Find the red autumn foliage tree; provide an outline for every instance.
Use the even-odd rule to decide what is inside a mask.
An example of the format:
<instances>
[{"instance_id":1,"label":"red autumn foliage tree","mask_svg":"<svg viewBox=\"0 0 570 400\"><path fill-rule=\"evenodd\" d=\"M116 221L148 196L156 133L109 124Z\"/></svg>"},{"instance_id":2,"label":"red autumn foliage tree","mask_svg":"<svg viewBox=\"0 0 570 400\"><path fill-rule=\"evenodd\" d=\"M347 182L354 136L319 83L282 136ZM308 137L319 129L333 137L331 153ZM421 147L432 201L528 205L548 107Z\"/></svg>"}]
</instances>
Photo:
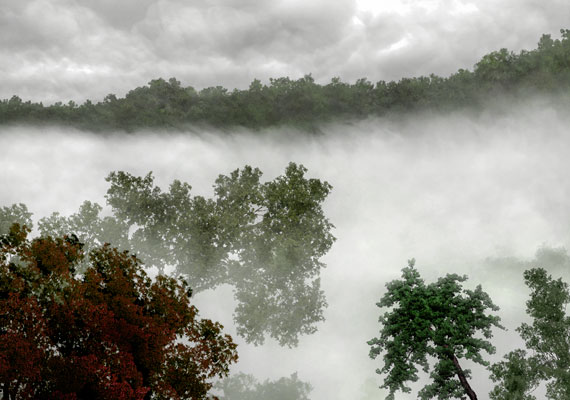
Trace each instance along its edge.
<instances>
[{"instance_id":1,"label":"red autumn foliage tree","mask_svg":"<svg viewBox=\"0 0 570 400\"><path fill-rule=\"evenodd\" d=\"M82 246L74 236L60 238L44 237L29 240L27 228L14 224L8 235L0 237L0 387L3 399L107 399L111 400L144 399L205 399L211 386L210 378L227 375L229 364L237 360L236 346L229 335L224 335L220 324L198 318L196 308L190 304L191 291L184 282L162 275L153 280L148 277L137 258L106 245L91 252L87 260L83 253Z\"/></svg>"}]
</instances>

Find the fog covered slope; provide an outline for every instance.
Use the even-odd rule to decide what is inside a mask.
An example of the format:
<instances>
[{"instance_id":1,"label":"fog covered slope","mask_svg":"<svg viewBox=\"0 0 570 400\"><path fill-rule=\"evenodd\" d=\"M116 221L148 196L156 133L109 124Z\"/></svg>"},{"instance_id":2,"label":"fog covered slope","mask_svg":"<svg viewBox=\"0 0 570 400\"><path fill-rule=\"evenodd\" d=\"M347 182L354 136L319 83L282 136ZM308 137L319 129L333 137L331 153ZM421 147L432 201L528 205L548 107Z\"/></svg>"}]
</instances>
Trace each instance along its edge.
<instances>
[{"instance_id":1,"label":"fog covered slope","mask_svg":"<svg viewBox=\"0 0 570 400\"><path fill-rule=\"evenodd\" d=\"M240 359L234 370L253 374L261 380L278 378L298 371L298 378L313 384L312 400L341 399L364 400L383 397L378 388L382 381L374 372L382 360L369 360L367 340L378 334L378 309L375 305L389 281L398 277L408 258L416 257L418 268L427 281L452 272L469 274L468 285L481 284L501 308L499 313L509 330L495 335L496 359L521 344L514 329L523 319L527 290L523 283L522 272L539 248L538 256L555 275L570 279L570 270L555 265L567 263L564 250L553 252L544 248L570 245L570 180L566 179L570 165L570 118L557 100L542 98L515 106L503 105L478 114L415 115L403 118L365 120L358 123L321 126L322 134L310 136L283 128L261 134L241 130L235 134L210 130L174 133L150 132L131 135L96 135L67 129L21 127L3 128L0 132L0 206L24 202L38 219L56 210L64 214L75 212L85 199L103 204L107 185L104 178L110 171L123 170L139 176L153 170L158 186L165 187L175 178L191 183L194 193L211 197L214 179L246 164L261 168L267 180L279 175L290 160L306 166L309 176L329 181L334 187L323 208L335 227L336 243L323 261L329 266L322 272L322 283L329 305L317 334L302 338L298 349L285 349L270 341L260 348L248 345L238 339ZM195 300L203 316L220 320L233 335L231 311L234 307L230 288L225 287L199 294ZM491 387L486 371L475 368L472 388L484 399Z\"/></svg>"}]
</instances>

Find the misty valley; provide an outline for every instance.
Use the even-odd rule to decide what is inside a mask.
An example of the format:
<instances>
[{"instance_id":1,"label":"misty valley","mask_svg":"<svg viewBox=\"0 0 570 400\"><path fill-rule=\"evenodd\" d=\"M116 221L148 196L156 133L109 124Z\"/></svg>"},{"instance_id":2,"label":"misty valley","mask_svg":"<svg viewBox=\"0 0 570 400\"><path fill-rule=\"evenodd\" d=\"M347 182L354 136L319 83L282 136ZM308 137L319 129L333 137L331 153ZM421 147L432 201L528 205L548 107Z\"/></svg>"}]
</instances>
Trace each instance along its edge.
<instances>
[{"instance_id":1,"label":"misty valley","mask_svg":"<svg viewBox=\"0 0 570 400\"><path fill-rule=\"evenodd\" d=\"M570 30L561 30L561 40L543 34L536 49L514 53L503 49L484 56L471 71L462 69L446 78L434 75L373 84L364 78L350 85L335 78L321 86L312 77L272 79L267 86L256 79L247 90L185 87L176 79L157 79L120 97L110 95L98 103L44 105L14 97L0 101L0 146L2 158L0 205L0 390L4 399L218 399L222 400L427 399L570 399L570 278L569 179Z\"/></svg>"}]
</instances>

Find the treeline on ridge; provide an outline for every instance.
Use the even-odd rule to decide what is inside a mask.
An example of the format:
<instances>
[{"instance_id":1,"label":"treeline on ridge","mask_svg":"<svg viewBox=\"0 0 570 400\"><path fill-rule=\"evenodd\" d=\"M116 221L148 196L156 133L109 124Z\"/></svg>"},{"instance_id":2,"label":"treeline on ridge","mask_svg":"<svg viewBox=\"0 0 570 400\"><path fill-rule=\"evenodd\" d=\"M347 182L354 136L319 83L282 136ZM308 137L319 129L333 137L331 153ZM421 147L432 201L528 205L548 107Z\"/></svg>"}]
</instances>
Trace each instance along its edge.
<instances>
[{"instance_id":1,"label":"treeline on ridge","mask_svg":"<svg viewBox=\"0 0 570 400\"><path fill-rule=\"evenodd\" d=\"M562 29L560 39L553 39L546 33L540 39L536 49L517 53L503 49L489 53L475 64L473 71L461 69L446 78L434 75L409 78L388 82L380 81L375 84L364 78L357 80L353 85L334 78L326 85L317 84L310 74L296 80L285 77L270 79L269 86L255 79L246 90L229 90L221 86L211 87L198 91L190 86L184 87L176 78L151 80L148 85L129 91L123 99L109 93L102 102L94 103L90 99L79 105L72 101L66 104L59 102L48 106L23 100L17 96L0 101L0 124L54 124L70 126L93 131L118 130L130 131L148 128L182 128L195 125L206 125L224 128L238 126L257 129L288 124L311 129L317 124L344 119L358 119L370 116L417 110L452 110L467 106L480 106L491 96L502 94L516 95L531 92L562 92L570 88L570 30Z\"/></svg>"}]
</instances>

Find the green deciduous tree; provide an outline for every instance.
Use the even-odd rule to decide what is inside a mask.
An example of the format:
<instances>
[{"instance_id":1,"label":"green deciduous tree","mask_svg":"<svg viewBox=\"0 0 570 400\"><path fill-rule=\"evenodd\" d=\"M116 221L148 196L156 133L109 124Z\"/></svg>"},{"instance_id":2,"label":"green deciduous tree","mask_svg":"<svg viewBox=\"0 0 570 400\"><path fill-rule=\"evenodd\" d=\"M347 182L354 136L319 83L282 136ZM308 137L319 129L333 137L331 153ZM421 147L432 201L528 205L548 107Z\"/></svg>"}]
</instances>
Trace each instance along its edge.
<instances>
[{"instance_id":1,"label":"green deciduous tree","mask_svg":"<svg viewBox=\"0 0 570 400\"><path fill-rule=\"evenodd\" d=\"M9 233L11 228L12 224L17 223L22 226L26 226L31 229L33 225L32 218L32 213L28 211L28 210L25 204L20 203L7 207L0 207L0 235L5 235Z\"/></svg>"},{"instance_id":2,"label":"green deciduous tree","mask_svg":"<svg viewBox=\"0 0 570 400\"><path fill-rule=\"evenodd\" d=\"M112 172L107 179L110 184L106 197L113 215L101 216L102 206L86 201L76 214L66 217L55 213L39 221L39 231L45 235L60 235L74 232L90 249L108 242L122 249L129 250L142 258L147 266L154 266L161 269L166 265L174 268L176 273L184 275L196 293L225 283L234 286L238 304L234 315L239 333L249 342L262 343L267 334L284 345L295 346L299 335L316 332L316 323L323 320L323 310L327 303L320 287L319 272L325 265L319 260L330 248L334 240L331 231L333 226L323 214L322 204L332 188L328 183L305 177L306 169L291 162L282 175L269 182L261 183L261 171L247 166L228 175L220 175L214 185L214 199L191 195L191 185L175 180L166 192L155 186L152 173L140 178L124 172Z\"/></svg>"},{"instance_id":3,"label":"green deciduous tree","mask_svg":"<svg viewBox=\"0 0 570 400\"><path fill-rule=\"evenodd\" d=\"M524 272L525 283L531 290L530 298L527 302L527 313L533 319L531 324L523 323L517 330L525 342L527 349L532 351L529 356L525 350L516 350L506 355L505 360L491 366L492 378L498 384L491 394L491 398L498 400L515 399L533 399L531 392L537 387L540 382L546 382L546 396L551 399L570 399L570 318L567 314L566 308L570 302L570 291L568 284L559 279L554 279L542 268L534 268Z\"/></svg>"},{"instance_id":4,"label":"green deciduous tree","mask_svg":"<svg viewBox=\"0 0 570 400\"><path fill-rule=\"evenodd\" d=\"M459 361L465 359L484 365L488 364L482 357L481 352L494 353L495 349L487 339L492 338L492 327L501 327L498 316L488 314L487 310L499 310L479 285L475 290L462 289L462 282L466 281L467 277L454 274L449 274L434 283L426 284L415 267L413 258L407 267L402 270L402 279L388 283L386 292L377 305L382 308L390 308L378 319L382 325L379 337L369 341L371 358L375 358L383 353L384 366L376 373L387 374L381 387L390 390L389 399L393 399L396 391L411 392L406 383L418 381L418 366L426 372L431 371L430 375L432 382L424 387L419 394L422 399L437 398L442 399L461 398L466 395L472 400L478 398L469 384L470 371L462 368ZM430 358L435 359L435 365L430 367Z\"/></svg>"},{"instance_id":5,"label":"green deciduous tree","mask_svg":"<svg viewBox=\"0 0 570 400\"><path fill-rule=\"evenodd\" d=\"M498 383L490 393L489 397L494 400L537 400L531 393L536 388L540 382L538 371L538 366L536 358L528 358L526 351L518 349L507 354L504 358L504 360L494 364L489 368L491 372L491 379Z\"/></svg>"}]
</instances>

